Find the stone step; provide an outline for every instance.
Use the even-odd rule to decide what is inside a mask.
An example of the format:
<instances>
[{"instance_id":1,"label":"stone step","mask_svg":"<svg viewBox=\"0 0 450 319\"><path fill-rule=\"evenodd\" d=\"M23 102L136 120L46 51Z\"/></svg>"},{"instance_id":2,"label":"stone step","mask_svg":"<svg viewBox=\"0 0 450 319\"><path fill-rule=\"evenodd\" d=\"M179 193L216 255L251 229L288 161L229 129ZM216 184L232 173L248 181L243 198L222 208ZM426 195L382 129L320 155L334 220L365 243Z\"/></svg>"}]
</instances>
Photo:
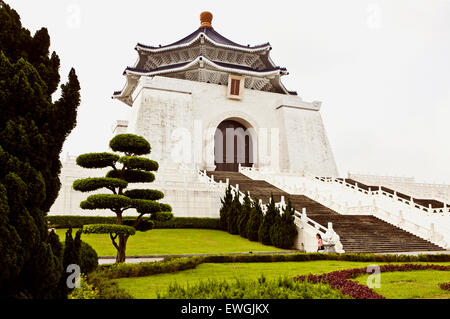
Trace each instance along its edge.
<instances>
[{"instance_id":1,"label":"stone step","mask_svg":"<svg viewBox=\"0 0 450 319\"><path fill-rule=\"evenodd\" d=\"M333 228L340 236L343 247L346 252L397 252L430 251L442 251L444 249L410 233L370 215L342 215L303 195L291 195L265 181L259 180L253 180L244 175L237 172L224 172L216 171L207 173L209 176L214 175L215 180L225 182L227 178L232 185L239 184L239 189L244 192L249 191L252 199L261 199L267 204L272 194L277 203L283 195L286 201L290 199L294 207L300 212L302 208L306 208L307 216L324 227L328 227L328 222L333 222Z\"/></svg>"}]
</instances>

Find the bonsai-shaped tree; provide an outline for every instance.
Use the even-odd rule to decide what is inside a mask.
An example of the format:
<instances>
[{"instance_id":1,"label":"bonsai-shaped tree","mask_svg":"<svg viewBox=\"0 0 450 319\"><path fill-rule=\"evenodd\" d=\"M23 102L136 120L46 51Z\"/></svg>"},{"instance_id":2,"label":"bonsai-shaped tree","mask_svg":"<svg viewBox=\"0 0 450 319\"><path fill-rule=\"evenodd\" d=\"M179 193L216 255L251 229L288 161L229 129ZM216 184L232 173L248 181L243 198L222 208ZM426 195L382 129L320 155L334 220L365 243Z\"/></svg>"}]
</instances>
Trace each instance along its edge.
<instances>
[{"instance_id":1,"label":"bonsai-shaped tree","mask_svg":"<svg viewBox=\"0 0 450 319\"><path fill-rule=\"evenodd\" d=\"M115 152L122 152L123 156L112 153L90 153L81 155L75 160L79 166L90 169L112 167L105 177L80 179L73 182L73 188L78 191L89 192L107 188L113 194L99 194L91 195L85 200L80 203L80 207L87 210L104 209L109 209L117 215L116 224L99 224L87 225L83 227L83 233L92 233L109 234L113 244L117 251L116 262L120 263L125 261L126 244L129 236L134 235L136 230L143 231L151 229L153 225L152 220L167 220L172 218L171 206L157 202L165 196L161 191L150 189L127 189L130 183L150 183L154 181L155 177L152 171L157 171L159 167L157 162L141 156L150 153L151 147L147 140L143 137L131 134L119 134L111 140L109 146ZM131 209L135 209L139 215L133 220L124 220L123 215L125 211ZM143 219L146 214L150 219Z\"/></svg>"}]
</instances>

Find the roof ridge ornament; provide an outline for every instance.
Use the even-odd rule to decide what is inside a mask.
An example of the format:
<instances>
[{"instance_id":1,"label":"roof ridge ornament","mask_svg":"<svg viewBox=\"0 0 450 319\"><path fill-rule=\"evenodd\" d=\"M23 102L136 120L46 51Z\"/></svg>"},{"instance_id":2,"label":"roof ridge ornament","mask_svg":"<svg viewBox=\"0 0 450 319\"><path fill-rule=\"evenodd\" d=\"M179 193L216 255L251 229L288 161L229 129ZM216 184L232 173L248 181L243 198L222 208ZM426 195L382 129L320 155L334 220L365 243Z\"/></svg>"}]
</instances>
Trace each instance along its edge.
<instances>
[{"instance_id":1,"label":"roof ridge ornament","mask_svg":"<svg viewBox=\"0 0 450 319\"><path fill-rule=\"evenodd\" d=\"M205 11L200 14L200 18L201 24L200 28L212 28L212 23L213 15L211 12Z\"/></svg>"}]
</instances>

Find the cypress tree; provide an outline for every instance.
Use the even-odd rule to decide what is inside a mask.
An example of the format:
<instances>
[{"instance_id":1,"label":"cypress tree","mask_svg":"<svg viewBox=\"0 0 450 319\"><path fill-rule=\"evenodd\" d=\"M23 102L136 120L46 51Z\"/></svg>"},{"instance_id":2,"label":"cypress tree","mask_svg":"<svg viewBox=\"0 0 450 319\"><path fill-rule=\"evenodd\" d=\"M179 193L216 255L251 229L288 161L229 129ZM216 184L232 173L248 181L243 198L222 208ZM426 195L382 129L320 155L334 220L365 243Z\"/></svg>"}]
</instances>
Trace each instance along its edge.
<instances>
[{"instance_id":1,"label":"cypress tree","mask_svg":"<svg viewBox=\"0 0 450 319\"><path fill-rule=\"evenodd\" d=\"M270 236L270 230L271 228L274 224L276 220L277 215L279 215L279 209L275 206L275 202L272 194L271 196L269 205L267 206L267 210L263 218L262 222L258 231L258 240L262 243L266 245L271 245L272 243Z\"/></svg>"},{"instance_id":2,"label":"cypress tree","mask_svg":"<svg viewBox=\"0 0 450 319\"><path fill-rule=\"evenodd\" d=\"M241 211L238 217L238 231L241 237L247 238L248 237L247 232L247 224L250 217L250 215L252 208L252 202L250 199L248 192L245 195L241 209Z\"/></svg>"},{"instance_id":3,"label":"cypress tree","mask_svg":"<svg viewBox=\"0 0 450 319\"><path fill-rule=\"evenodd\" d=\"M259 199L256 199L253 203L251 209L249 219L247 223L247 238L252 241L258 241L258 232L263 218L263 214L261 205L259 203Z\"/></svg>"},{"instance_id":4,"label":"cypress tree","mask_svg":"<svg viewBox=\"0 0 450 319\"><path fill-rule=\"evenodd\" d=\"M229 211L231 208L233 197L231 189L231 185L228 185L227 190L226 188L224 198L221 199L221 203L222 205L220 209L220 226L222 230L228 231L228 219Z\"/></svg>"},{"instance_id":5,"label":"cypress tree","mask_svg":"<svg viewBox=\"0 0 450 319\"><path fill-rule=\"evenodd\" d=\"M19 15L7 5L3 3L0 9L0 194L0 256L2 272L0 270L0 298L53 298L59 295L58 286L62 271L59 247L55 235L49 235L45 217L56 198L60 188L59 174L61 167L59 156L65 139L75 126L77 109L80 102L80 86L74 70L70 71L68 81L61 86L61 96L54 102L52 95L57 90L60 80L59 70L60 62L56 53L49 54L50 38L45 27L39 30L32 36L28 30L22 27Z\"/></svg>"},{"instance_id":6,"label":"cypress tree","mask_svg":"<svg viewBox=\"0 0 450 319\"><path fill-rule=\"evenodd\" d=\"M231 205L230 209L229 209L227 221L228 221L228 232L231 234L237 234L239 233L238 228L238 220L241 210L242 204L241 206L240 200L240 196L239 192L235 192Z\"/></svg>"},{"instance_id":7,"label":"cypress tree","mask_svg":"<svg viewBox=\"0 0 450 319\"><path fill-rule=\"evenodd\" d=\"M297 235L297 227L294 222L295 217L294 216L295 212L295 208L293 207L290 199L289 198L287 204L284 209L280 219L279 236L279 241L277 247L288 249L292 248L294 244L294 241Z\"/></svg>"}]
</instances>

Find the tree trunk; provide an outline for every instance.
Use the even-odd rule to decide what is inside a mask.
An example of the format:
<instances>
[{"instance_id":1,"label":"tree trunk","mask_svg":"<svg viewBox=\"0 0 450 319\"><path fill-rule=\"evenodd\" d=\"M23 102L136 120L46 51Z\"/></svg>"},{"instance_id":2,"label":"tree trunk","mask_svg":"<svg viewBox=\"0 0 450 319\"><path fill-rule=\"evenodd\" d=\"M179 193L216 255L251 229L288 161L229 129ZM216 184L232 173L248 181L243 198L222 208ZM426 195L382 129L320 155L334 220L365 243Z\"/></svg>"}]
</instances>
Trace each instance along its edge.
<instances>
[{"instance_id":1,"label":"tree trunk","mask_svg":"<svg viewBox=\"0 0 450 319\"><path fill-rule=\"evenodd\" d=\"M129 235L125 235L121 234L117 237L119 237L119 242L118 246L116 259L116 263L121 263L125 262L126 256L126 247L128 236Z\"/></svg>"}]
</instances>

